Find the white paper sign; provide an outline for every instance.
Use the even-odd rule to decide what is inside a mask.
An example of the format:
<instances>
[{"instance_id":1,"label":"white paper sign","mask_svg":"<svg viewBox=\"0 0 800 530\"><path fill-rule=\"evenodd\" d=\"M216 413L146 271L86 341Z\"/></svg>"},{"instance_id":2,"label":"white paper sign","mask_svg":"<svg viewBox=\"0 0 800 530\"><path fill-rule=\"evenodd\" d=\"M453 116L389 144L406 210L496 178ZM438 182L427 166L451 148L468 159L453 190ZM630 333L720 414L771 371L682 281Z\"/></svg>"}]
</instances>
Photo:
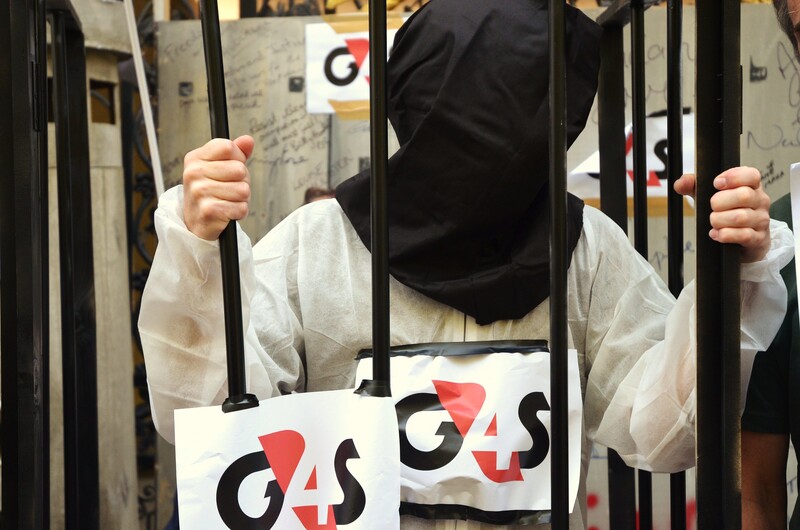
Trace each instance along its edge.
<instances>
[{"instance_id":1,"label":"white paper sign","mask_svg":"<svg viewBox=\"0 0 800 530\"><path fill-rule=\"evenodd\" d=\"M399 528L399 452L396 416L391 398L362 397L351 390L287 395L262 401L256 408L225 414L219 406L177 410L175 416L177 473L180 525L185 528L198 529L254 528L290 530Z\"/></svg>"},{"instance_id":2,"label":"white paper sign","mask_svg":"<svg viewBox=\"0 0 800 530\"><path fill-rule=\"evenodd\" d=\"M795 249L795 266L796 278L800 278L800 260L798 255L800 251L800 163L791 164L790 178L791 207ZM798 299L798 305L800 309L800 299Z\"/></svg>"},{"instance_id":3,"label":"white paper sign","mask_svg":"<svg viewBox=\"0 0 800 530\"><path fill-rule=\"evenodd\" d=\"M433 506L438 505L467 506L487 512L550 510L551 506L550 475L550 387L549 352L533 352L454 356L392 356L391 361L391 384L398 414L401 442L401 496L404 503ZM569 430L569 490L571 507L577 497L581 460L582 406L577 353L570 349L568 406ZM371 373L371 358L359 362L357 380Z\"/></svg>"},{"instance_id":4,"label":"white paper sign","mask_svg":"<svg viewBox=\"0 0 800 530\"><path fill-rule=\"evenodd\" d=\"M651 197L666 197L669 189L666 172L667 154L667 116L651 116L646 119L646 143L647 155L646 166L648 170L647 181L647 194ZM599 151L596 151L572 171L568 177L568 191L583 199L595 199L600 197L599 181L600 163ZM683 114L683 173L690 173L694 172L694 113ZM633 196L633 149L632 127L628 125L625 132L626 142L627 193L629 198Z\"/></svg>"},{"instance_id":5,"label":"white paper sign","mask_svg":"<svg viewBox=\"0 0 800 530\"><path fill-rule=\"evenodd\" d=\"M369 58L369 31L345 33L338 33L327 23L306 25L306 76L307 110L308 114L319 113L335 113L334 103L362 103L366 109L369 105L369 81L370 77ZM387 32L387 56L397 30L390 28Z\"/></svg>"}]
</instances>

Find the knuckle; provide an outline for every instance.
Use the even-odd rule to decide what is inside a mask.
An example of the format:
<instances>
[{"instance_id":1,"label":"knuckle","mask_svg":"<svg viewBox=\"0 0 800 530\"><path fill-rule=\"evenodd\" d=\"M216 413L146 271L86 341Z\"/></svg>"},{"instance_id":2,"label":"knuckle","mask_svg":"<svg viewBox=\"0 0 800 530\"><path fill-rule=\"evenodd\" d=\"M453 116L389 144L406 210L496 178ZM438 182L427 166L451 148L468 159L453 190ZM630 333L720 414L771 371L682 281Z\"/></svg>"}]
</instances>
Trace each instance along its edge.
<instances>
[{"instance_id":1,"label":"knuckle","mask_svg":"<svg viewBox=\"0 0 800 530\"><path fill-rule=\"evenodd\" d=\"M246 182L242 182L239 187L239 191L238 195L240 200L246 202L250 200L250 192L251 194L250 185Z\"/></svg>"},{"instance_id":2,"label":"knuckle","mask_svg":"<svg viewBox=\"0 0 800 530\"><path fill-rule=\"evenodd\" d=\"M248 204L245 202L240 202L235 204L234 213L237 219L242 219L246 217L248 213Z\"/></svg>"},{"instance_id":3,"label":"knuckle","mask_svg":"<svg viewBox=\"0 0 800 530\"><path fill-rule=\"evenodd\" d=\"M751 187L742 186L736 189L736 198L739 204L750 204L753 198L754 191Z\"/></svg>"},{"instance_id":4,"label":"knuckle","mask_svg":"<svg viewBox=\"0 0 800 530\"><path fill-rule=\"evenodd\" d=\"M234 171L234 175L237 179L241 181L245 180L248 174L248 170L245 164L239 161L237 161L234 167L235 167Z\"/></svg>"},{"instance_id":5,"label":"knuckle","mask_svg":"<svg viewBox=\"0 0 800 530\"><path fill-rule=\"evenodd\" d=\"M191 162L184 166L183 179L184 183L191 183L199 179L199 171L197 165Z\"/></svg>"}]
</instances>

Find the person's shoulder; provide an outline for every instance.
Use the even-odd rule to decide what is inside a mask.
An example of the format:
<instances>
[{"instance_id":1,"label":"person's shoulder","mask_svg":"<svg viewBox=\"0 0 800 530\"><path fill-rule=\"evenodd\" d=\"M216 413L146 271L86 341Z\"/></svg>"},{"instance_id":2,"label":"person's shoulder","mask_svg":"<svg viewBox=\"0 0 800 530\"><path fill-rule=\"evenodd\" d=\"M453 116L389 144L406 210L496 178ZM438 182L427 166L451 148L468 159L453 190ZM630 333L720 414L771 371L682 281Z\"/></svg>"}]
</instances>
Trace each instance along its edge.
<instances>
[{"instance_id":1,"label":"person's shoulder","mask_svg":"<svg viewBox=\"0 0 800 530\"><path fill-rule=\"evenodd\" d=\"M627 241L627 237L622 229L610 218L605 213L594 207L586 204L583 209L584 231L584 236L592 241L605 240L609 238Z\"/></svg>"},{"instance_id":2,"label":"person's shoulder","mask_svg":"<svg viewBox=\"0 0 800 530\"><path fill-rule=\"evenodd\" d=\"M329 245L337 243L346 244L355 237L355 233L346 216L338 203L335 199L325 199L312 202L295 209L266 234L258 243L257 250L262 250L268 247L273 249L285 247L297 248L301 244L308 249L307 242L311 240L324 241Z\"/></svg>"},{"instance_id":3,"label":"person's shoulder","mask_svg":"<svg viewBox=\"0 0 800 530\"><path fill-rule=\"evenodd\" d=\"M293 212L295 222L306 230L321 231L328 232L332 230L339 231L350 226L350 223L338 202L335 198L329 198L327 199L317 200L302 206Z\"/></svg>"}]
</instances>

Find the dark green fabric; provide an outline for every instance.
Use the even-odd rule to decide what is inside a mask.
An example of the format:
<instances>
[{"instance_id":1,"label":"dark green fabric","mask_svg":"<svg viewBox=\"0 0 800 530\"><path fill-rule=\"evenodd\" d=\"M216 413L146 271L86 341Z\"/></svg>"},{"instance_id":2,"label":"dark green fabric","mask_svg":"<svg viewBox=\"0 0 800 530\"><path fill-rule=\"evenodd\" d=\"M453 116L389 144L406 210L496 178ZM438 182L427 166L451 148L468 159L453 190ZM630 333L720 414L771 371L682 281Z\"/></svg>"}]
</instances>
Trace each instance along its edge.
<instances>
[{"instance_id":1,"label":"dark green fabric","mask_svg":"<svg viewBox=\"0 0 800 530\"><path fill-rule=\"evenodd\" d=\"M793 259L781 272L788 291L788 304L786 316L772 344L766 352L759 352L755 359L747 393L746 407L742 419L742 429L753 432L780 434L790 434L796 455L800 461L800 389L800 329L798 318L797 285L795 271L795 263ZM786 222L792 228L790 195L786 195L774 203L771 209L771 217ZM800 530L800 507L796 502L789 526L790 530Z\"/></svg>"}]
</instances>

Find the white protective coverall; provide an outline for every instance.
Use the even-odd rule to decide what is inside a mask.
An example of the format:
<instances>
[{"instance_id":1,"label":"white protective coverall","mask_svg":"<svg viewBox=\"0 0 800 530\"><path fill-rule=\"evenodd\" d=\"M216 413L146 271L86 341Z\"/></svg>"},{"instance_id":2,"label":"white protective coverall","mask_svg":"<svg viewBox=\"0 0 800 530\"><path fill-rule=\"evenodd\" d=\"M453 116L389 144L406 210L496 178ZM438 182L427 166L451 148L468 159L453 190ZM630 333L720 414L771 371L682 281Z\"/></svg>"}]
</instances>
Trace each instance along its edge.
<instances>
[{"instance_id":1,"label":"white protective coverall","mask_svg":"<svg viewBox=\"0 0 800 530\"><path fill-rule=\"evenodd\" d=\"M686 287L676 302L652 267L633 249L624 233L602 213L586 205L582 235L574 251L568 275L570 347L577 349L584 406L584 434L581 484L569 528L586 528L585 481L592 440L615 449L630 466L669 473L694 466L695 387L694 282ZM294 391L317 391L354 387L356 352L371 345L371 257L335 200L322 200L297 209L254 246L240 229L239 239L248 390L262 399ZM142 301L139 326L146 362L153 416L157 429L168 441L173 441L173 409L220 404L227 394L222 292L218 243L202 240L188 231L183 222L183 190L179 185L163 194L155 217L159 243ZM522 319L477 326L472 318L391 280L391 344L514 339L549 339L549 303L542 303ZM747 375L756 351L767 349L781 323L786 307L786 291L778 272L793 256L793 238L785 224L772 220L770 251L763 261L742 266L742 364ZM404 516L403 529L477 529L497 527L469 521L429 521Z\"/></svg>"}]
</instances>

